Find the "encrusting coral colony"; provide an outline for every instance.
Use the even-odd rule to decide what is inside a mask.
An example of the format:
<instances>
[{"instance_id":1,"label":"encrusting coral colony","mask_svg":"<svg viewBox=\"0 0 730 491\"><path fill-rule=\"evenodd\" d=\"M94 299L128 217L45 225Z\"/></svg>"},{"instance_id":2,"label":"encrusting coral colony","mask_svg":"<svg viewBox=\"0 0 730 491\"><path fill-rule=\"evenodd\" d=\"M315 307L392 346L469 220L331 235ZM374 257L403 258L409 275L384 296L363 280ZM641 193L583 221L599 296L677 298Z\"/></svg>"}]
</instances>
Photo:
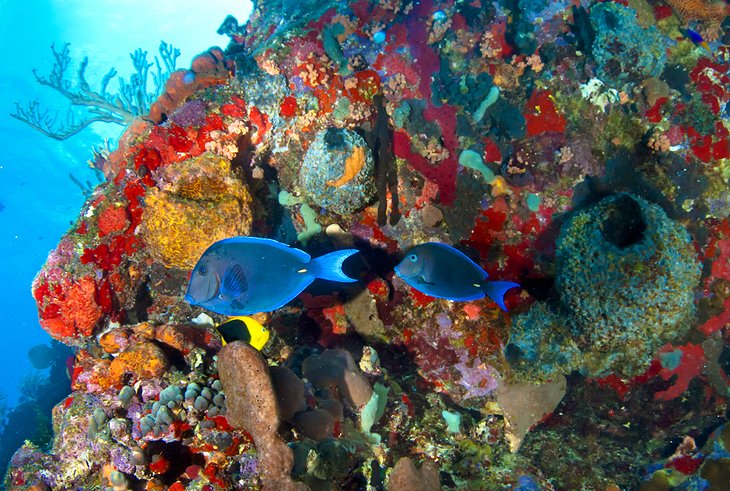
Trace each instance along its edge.
<instances>
[{"instance_id":1,"label":"encrusting coral colony","mask_svg":"<svg viewBox=\"0 0 730 491\"><path fill-rule=\"evenodd\" d=\"M75 350L71 394L53 410L54 438L49 449L27 443L15 453L4 481L8 490L128 489L165 490L421 490L730 489L730 425L726 424L730 359L730 141L727 116L730 99L730 7L720 0L424 0L259 1L245 26L228 17L221 28L232 40L226 49L212 48L195 58L190 69L173 71L157 101L130 123L114 151L94 161L107 179L90 194L77 220L49 256L32 287L43 329ZM316 283L285 307L255 317L272 335L260 352L242 340L224 344L215 326L227 318L188 304L183 298L192 267L211 243L230 236L267 237L302 248L314 257L348 247L361 252L344 265L356 283ZM453 245L497 279L521 284L506 293L506 313L488 299L461 302L432 298L406 285L392 270L407 249L430 240Z\"/></svg>"}]
</instances>

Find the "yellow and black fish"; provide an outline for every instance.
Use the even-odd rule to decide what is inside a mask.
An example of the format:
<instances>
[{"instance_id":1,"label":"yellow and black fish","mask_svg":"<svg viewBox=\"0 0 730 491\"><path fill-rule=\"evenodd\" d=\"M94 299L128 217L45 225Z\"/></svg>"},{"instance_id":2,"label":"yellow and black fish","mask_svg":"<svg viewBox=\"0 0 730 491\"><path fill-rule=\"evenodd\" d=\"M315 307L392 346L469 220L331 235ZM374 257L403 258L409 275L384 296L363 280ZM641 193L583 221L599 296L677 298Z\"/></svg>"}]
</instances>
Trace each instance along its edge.
<instances>
[{"instance_id":1,"label":"yellow and black fish","mask_svg":"<svg viewBox=\"0 0 730 491\"><path fill-rule=\"evenodd\" d=\"M223 344L238 340L245 341L258 350L261 350L269 340L270 334L269 330L252 317L244 316L232 317L217 326L217 328L223 340Z\"/></svg>"}]
</instances>

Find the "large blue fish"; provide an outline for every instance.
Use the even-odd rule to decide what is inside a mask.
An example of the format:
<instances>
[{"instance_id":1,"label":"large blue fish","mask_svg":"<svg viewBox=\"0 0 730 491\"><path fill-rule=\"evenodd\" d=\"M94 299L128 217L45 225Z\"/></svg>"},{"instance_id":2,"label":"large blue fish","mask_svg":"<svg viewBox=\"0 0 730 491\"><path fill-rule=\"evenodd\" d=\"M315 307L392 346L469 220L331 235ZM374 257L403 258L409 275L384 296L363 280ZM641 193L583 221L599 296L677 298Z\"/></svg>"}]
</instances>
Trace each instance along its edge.
<instances>
[{"instance_id":1,"label":"large blue fish","mask_svg":"<svg viewBox=\"0 0 730 491\"><path fill-rule=\"evenodd\" d=\"M238 316L275 310L288 303L317 278L341 282L351 282L358 281L345 275L341 268L345 259L359 251L355 249L341 250L313 259L305 252L271 239L251 237L233 237L216 242L205 251L193 269L185 298L191 305L200 306L217 313L230 316Z\"/></svg>"},{"instance_id":2,"label":"large blue fish","mask_svg":"<svg viewBox=\"0 0 730 491\"><path fill-rule=\"evenodd\" d=\"M503 310L507 311L504 301L504 295L507 290L520 286L516 283L505 281L486 281L489 275L474 262L460 251L448 245L435 242L429 242L414 247L408 250L404 259L395 267L395 271L408 285L421 292L434 297L458 301L468 301L478 299L487 295Z\"/></svg>"}]
</instances>

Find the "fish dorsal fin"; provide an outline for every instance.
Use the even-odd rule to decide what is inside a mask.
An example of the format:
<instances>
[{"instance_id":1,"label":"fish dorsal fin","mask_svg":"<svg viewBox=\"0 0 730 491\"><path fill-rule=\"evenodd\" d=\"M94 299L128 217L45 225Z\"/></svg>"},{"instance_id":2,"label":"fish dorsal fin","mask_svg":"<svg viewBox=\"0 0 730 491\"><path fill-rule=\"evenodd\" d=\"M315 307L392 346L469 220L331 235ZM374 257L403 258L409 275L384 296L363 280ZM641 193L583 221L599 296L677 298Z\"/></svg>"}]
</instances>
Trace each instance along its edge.
<instances>
[{"instance_id":1,"label":"fish dorsal fin","mask_svg":"<svg viewBox=\"0 0 730 491\"><path fill-rule=\"evenodd\" d=\"M234 263L229 265L224 275L222 286L223 291L232 298L237 298L248 289L248 285L245 274L242 267L238 263Z\"/></svg>"},{"instance_id":2,"label":"fish dorsal fin","mask_svg":"<svg viewBox=\"0 0 730 491\"><path fill-rule=\"evenodd\" d=\"M254 245L269 247L276 249L294 257L298 260L304 263L308 263L311 259L311 256L307 253L301 250L280 242L273 239L257 237L243 236L239 236L237 237L230 237L217 242L216 244L222 245L229 244L238 244L256 246Z\"/></svg>"}]
</instances>

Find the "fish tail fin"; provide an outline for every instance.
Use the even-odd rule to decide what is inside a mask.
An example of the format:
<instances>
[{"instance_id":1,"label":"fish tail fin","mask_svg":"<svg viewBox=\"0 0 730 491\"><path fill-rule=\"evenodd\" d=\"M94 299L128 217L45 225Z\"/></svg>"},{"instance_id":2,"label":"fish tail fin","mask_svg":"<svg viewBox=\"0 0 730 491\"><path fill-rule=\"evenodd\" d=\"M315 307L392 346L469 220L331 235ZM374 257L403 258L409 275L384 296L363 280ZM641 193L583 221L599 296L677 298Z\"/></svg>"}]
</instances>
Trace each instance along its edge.
<instances>
[{"instance_id":1,"label":"fish tail fin","mask_svg":"<svg viewBox=\"0 0 730 491\"><path fill-rule=\"evenodd\" d=\"M357 280L350 277L345 274L342 269L343 262L352 255L359 252L357 249L344 249L327 254L313 259L310 264L312 274L317 278L331 281L344 282L355 282Z\"/></svg>"},{"instance_id":2,"label":"fish tail fin","mask_svg":"<svg viewBox=\"0 0 730 491\"><path fill-rule=\"evenodd\" d=\"M507 291L520 285L516 283L507 281L490 281L483 284L483 289L487 296L489 296L503 311L507 311L504 301L504 296Z\"/></svg>"}]
</instances>

